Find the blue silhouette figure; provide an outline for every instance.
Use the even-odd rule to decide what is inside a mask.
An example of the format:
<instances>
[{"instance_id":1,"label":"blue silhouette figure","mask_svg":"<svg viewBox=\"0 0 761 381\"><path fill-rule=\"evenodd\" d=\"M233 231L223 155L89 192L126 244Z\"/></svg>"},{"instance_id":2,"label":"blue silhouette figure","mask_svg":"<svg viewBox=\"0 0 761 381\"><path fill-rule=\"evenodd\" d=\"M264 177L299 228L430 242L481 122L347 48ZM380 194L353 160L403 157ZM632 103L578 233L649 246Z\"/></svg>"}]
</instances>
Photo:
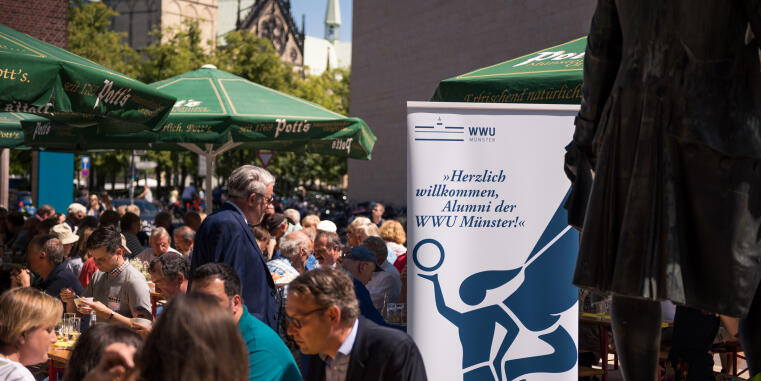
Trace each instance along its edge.
<instances>
[{"instance_id":1,"label":"blue silhouette figure","mask_svg":"<svg viewBox=\"0 0 761 381\"><path fill-rule=\"evenodd\" d=\"M576 304L577 296L575 289L563 285L570 285L576 258L574 254L578 246L578 237L568 228L565 209L560 206L522 267L508 270L486 271L471 275L462 282L459 289L460 297L466 304L477 305L485 299L486 292L506 284L523 272L525 281L503 301L505 307L511 310L528 330L539 332L549 329L558 322L561 313ZM463 376L464 381L493 379L492 364L498 380L502 381L502 360L517 336L519 327L499 305L484 307L467 312L458 312L447 306L442 293L437 274L428 275L418 274L422 278L430 280L434 286L437 311L458 328L463 352L463 369L470 369ZM537 336L555 350L550 354L504 361L506 380L512 380L526 374L539 372L561 373L571 369L577 361L577 351L572 336L559 324L553 331ZM436 271L444 261L444 250L440 243L430 238L419 242L413 250L413 260L417 267L424 271ZM437 246L441 254L437 264L431 267L421 266L416 255L421 245L430 243ZM508 331L490 365L490 352L496 324L500 324Z\"/></svg>"},{"instance_id":2,"label":"blue silhouette figure","mask_svg":"<svg viewBox=\"0 0 761 381\"><path fill-rule=\"evenodd\" d=\"M460 340L462 347L462 369L474 368L466 372L463 376L463 381L472 381L493 380L496 372L497 380L502 381L501 366L502 359L519 332L518 327L501 307L494 305L481 308L466 312L459 312L447 306L443 296L437 274L428 275L418 274L422 278L430 280L434 287L437 311L458 328ZM475 305L481 302L485 297L487 289L496 288L508 282L518 274L520 269L504 271L489 271L482 273L485 283L481 290L460 286L460 295L464 302L470 305ZM507 331L506 337L500 346L494 360L490 360L490 353L496 324L502 325Z\"/></svg>"},{"instance_id":3,"label":"blue silhouette figure","mask_svg":"<svg viewBox=\"0 0 761 381\"><path fill-rule=\"evenodd\" d=\"M556 286L572 284L573 271L577 257L570 254L576 252L578 247L578 236L573 230L568 228L566 212L561 203L550 222L531 252L526 262L524 283L513 293L504 300L504 304L514 313L527 329L534 331L541 331L549 329L560 319L560 313L570 308L577 302L578 296L575 288ZM573 339L566 330L559 326L552 332L538 337L555 349L554 353L542 356L505 361L507 379L513 379L522 375L539 371L557 373L569 370L575 365L578 356Z\"/></svg>"}]
</instances>

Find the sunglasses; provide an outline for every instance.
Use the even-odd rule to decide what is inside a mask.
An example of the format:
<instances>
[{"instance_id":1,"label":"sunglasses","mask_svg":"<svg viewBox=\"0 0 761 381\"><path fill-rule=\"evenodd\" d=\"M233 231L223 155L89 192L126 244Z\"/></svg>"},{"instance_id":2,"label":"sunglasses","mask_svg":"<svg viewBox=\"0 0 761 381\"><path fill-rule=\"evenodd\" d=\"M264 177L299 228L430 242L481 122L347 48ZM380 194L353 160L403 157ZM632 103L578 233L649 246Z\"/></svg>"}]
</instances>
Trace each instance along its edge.
<instances>
[{"instance_id":1,"label":"sunglasses","mask_svg":"<svg viewBox=\"0 0 761 381\"><path fill-rule=\"evenodd\" d=\"M285 316L286 321L290 324L293 324L295 328L299 329L302 328L302 324L301 320L316 312L325 310L330 307L322 307L303 314L301 318L297 318L290 316L286 313Z\"/></svg>"}]
</instances>

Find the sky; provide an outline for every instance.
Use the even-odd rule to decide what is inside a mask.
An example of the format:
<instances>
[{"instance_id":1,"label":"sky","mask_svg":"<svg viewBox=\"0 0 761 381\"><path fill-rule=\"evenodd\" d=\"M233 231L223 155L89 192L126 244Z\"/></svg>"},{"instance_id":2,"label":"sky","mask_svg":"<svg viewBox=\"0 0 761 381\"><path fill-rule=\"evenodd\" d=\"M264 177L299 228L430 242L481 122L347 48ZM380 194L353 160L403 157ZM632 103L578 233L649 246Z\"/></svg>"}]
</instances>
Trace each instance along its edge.
<instances>
[{"instance_id":1,"label":"sky","mask_svg":"<svg viewBox=\"0 0 761 381\"><path fill-rule=\"evenodd\" d=\"M306 16L306 35L323 38L324 36L324 22L327 5L327 0L291 0L292 14L297 25L301 28L302 14ZM341 23L339 31L340 35L338 40L345 41L351 41L352 33L352 0L339 0L339 4L341 15Z\"/></svg>"}]
</instances>

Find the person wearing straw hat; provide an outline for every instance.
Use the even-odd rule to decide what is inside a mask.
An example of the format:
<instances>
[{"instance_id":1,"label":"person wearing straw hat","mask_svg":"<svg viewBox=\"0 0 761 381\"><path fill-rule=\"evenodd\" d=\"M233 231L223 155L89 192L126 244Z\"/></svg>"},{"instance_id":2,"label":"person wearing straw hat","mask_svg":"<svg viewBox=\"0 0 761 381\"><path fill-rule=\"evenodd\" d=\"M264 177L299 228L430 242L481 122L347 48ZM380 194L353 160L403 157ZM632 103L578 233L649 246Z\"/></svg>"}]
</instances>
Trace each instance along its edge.
<instances>
[{"instance_id":1,"label":"person wearing straw hat","mask_svg":"<svg viewBox=\"0 0 761 381\"><path fill-rule=\"evenodd\" d=\"M72 229L67 224L64 223L53 226L49 233L58 237L63 246L64 254L64 266L72 272L76 276L78 276L81 270L83 262L81 257L77 256L73 258L70 255L74 244L79 241L79 236L73 233Z\"/></svg>"}]
</instances>

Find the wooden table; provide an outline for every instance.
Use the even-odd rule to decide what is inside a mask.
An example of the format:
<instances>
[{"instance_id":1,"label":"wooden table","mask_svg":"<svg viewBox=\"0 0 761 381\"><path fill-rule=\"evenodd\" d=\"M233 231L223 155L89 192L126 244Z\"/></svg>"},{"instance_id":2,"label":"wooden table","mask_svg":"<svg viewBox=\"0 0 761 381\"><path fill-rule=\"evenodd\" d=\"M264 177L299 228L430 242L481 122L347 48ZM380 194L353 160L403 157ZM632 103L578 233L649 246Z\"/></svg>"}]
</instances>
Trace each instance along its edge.
<instances>
[{"instance_id":1,"label":"wooden table","mask_svg":"<svg viewBox=\"0 0 761 381\"><path fill-rule=\"evenodd\" d=\"M608 316L590 316L586 314L581 314L579 317L579 324L590 324L597 325L599 330L599 348L602 360L602 381L607 381L608 354L609 336L609 328L611 324L610 317Z\"/></svg>"},{"instance_id":2,"label":"wooden table","mask_svg":"<svg viewBox=\"0 0 761 381\"><path fill-rule=\"evenodd\" d=\"M49 349L48 355L49 359L49 381L58 381L58 372L64 372L71 356L71 350L63 348L56 347L55 345L51 345Z\"/></svg>"}]
</instances>

